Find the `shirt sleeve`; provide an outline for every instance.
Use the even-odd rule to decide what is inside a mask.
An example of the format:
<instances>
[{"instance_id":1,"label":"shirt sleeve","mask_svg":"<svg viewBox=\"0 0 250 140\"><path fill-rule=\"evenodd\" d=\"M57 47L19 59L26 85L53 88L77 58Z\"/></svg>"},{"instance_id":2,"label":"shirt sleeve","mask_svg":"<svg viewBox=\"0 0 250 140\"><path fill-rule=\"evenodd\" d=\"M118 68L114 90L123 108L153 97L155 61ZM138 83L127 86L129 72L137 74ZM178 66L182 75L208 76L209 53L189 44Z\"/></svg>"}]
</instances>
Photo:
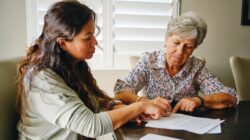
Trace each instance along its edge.
<instances>
[{"instance_id":1,"label":"shirt sleeve","mask_svg":"<svg viewBox=\"0 0 250 140\"><path fill-rule=\"evenodd\" d=\"M109 116L106 112L94 113L84 104L73 90L69 88L59 76L55 74L46 72L43 71L34 76L32 83L30 94L28 95L29 107L42 117L47 121L61 128L68 129L85 136L90 137L97 137L113 131L113 127L112 122Z\"/></svg>"},{"instance_id":2,"label":"shirt sleeve","mask_svg":"<svg viewBox=\"0 0 250 140\"><path fill-rule=\"evenodd\" d=\"M128 91L134 93L136 93L140 91L147 82L148 81L149 63L149 53L144 53L142 56L135 65L130 72L127 77L123 80L118 79L115 85L114 89L114 93L117 94L119 92L124 91Z\"/></svg>"},{"instance_id":3,"label":"shirt sleeve","mask_svg":"<svg viewBox=\"0 0 250 140\"><path fill-rule=\"evenodd\" d=\"M201 66L199 70L196 75L196 84L204 94L207 95L215 93L217 93L221 92L229 94L237 98L238 101L238 95L235 90L235 89L225 86L222 82L219 81L219 79L205 68L205 62L202 62Z\"/></svg>"}]
</instances>

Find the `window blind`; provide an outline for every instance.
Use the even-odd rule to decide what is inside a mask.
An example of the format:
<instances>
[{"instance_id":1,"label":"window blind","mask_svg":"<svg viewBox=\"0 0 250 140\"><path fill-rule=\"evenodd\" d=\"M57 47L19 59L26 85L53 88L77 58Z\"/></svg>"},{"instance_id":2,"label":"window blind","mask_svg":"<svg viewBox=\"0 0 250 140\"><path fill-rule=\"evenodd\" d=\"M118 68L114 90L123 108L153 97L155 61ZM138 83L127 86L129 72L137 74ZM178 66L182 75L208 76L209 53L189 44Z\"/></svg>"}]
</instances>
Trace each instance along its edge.
<instances>
[{"instance_id":1,"label":"window blind","mask_svg":"<svg viewBox=\"0 0 250 140\"><path fill-rule=\"evenodd\" d=\"M97 18L96 16L97 20L96 23L99 28L100 26L100 32L97 37L98 45L101 47L103 47L103 36L102 32L103 26L103 5L103 0L80 0L78 1L85 4L96 12ZM41 32L43 27L44 21L44 17L50 5L54 3L55 2L62 1L60 0L37 0L37 24L38 22L37 32L38 36ZM102 67L103 62L103 50L97 47L94 55L92 60L88 60L91 66L95 66Z\"/></svg>"},{"instance_id":2,"label":"window blind","mask_svg":"<svg viewBox=\"0 0 250 140\"><path fill-rule=\"evenodd\" d=\"M114 20L114 26L113 30L114 34L114 45L113 43L114 51L114 67L126 67L130 65L129 61L129 57L133 55L140 56L142 52L149 51L149 52L162 49L164 45L164 39L166 28L168 22L174 14L174 0L114 0L114 14L113 12Z\"/></svg>"},{"instance_id":3,"label":"window blind","mask_svg":"<svg viewBox=\"0 0 250 140\"><path fill-rule=\"evenodd\" d=\"M163 49L164 43L164 38L167 24L171 17L178 15L179 0L79 0L79 2L84 3L96 12L97 16L97 24L100 28L101 31L97 37L98 45L103 49L97 48L92 60L87 60L92 68L129 68L130 64L129 59L130 56L139 56L146 51L152 52L151 51ZM28 38L29 43L40 35L43 25L43 18L48 8L51 4L61 0L27 0L27 16Z\"/></svg>"}]
</instances>

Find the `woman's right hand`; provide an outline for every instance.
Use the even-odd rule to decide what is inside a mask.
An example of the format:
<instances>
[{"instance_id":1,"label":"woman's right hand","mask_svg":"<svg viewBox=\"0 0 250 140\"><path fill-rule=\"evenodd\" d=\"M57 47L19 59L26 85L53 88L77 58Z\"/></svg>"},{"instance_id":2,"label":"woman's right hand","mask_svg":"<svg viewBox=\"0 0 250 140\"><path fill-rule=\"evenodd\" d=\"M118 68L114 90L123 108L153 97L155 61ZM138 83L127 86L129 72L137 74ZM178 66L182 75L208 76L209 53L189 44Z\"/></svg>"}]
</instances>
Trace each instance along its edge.
<instances>
[{"instance_id":1,"label":"woman's right hand","mask_svg":"<svg viewBox=\"0 0 250 140\"><path fill-rule=\"evenodd\" d=\"M145 98L144 98L139 101L143 101L151 103L159 107L166 112L171 112L172 109L169 101L168 100L168 99L163 98L158 96L158 97L151 100L149 100Z\"/></svg>"},{"instance_id":2,"label":"woman's right hand","mask_svg":"<svg viewBox=\"0 0 250 140\"><path fill-rule=\"evenodd\" d=\"M166 109L163 109L163 108L159 106L154 104L155 103L150 102L146 102L142 101L144 109L144 112L142 113L146 114L143 116L148 116L153 119L158 119L162 116L169 116L169 111L166 111Z\"/></svg>"},{"instance_id":3,"label":"woman's right hand","mask_svg":"<svg viewBox=\"0 0 250 140\"><path fill-rule=\"evenodd\" d=\"M152 118L148 115L144 113L141 113L141 114L131 120L132 122L136 122L137 124L141 124L143 121L151 119Z\"/></svg>"},{"instance_id":4,"label":"woman's right hand","mask_svg":"<svg viewBox=\"0 0 250 140\"><path fill-rule=\"evenodd\" d=\"M117 129L118 128L122 125L130 120L134 120L133 119L140 123L140 120L136 120L136 116L137 117L141 115L146 116L147 119L149 115L150 120L151 119L158 119L162 116L167 116L169 115L167 111L156 105L148 101L139 101L126 106L120 106L121 108L109 111L108 110L108 115L109 115L112 121L113 125L113 129ZM139 119L143 120L146 118L140 118Z\"/></svg>"}]
</instances>

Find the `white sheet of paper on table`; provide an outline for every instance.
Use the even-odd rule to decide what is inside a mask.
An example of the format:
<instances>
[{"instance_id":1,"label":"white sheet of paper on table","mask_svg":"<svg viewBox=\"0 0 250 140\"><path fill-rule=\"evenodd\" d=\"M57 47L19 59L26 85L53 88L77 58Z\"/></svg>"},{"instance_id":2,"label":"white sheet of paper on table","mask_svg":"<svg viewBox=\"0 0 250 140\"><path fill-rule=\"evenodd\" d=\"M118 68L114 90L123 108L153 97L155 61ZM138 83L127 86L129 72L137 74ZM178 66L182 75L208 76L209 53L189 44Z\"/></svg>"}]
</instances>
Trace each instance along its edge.
<instances>
[{"instance_id":1,"label":"white sheet of paper on table","mask_svg":"<svg viewBox=\"0 0 250 140\"><path fill-rule=\"evenodd\" d=\"M218 125L207 132L205 133L210 134L217 134L221 133L221 125L220 124ZM221 120L221 123L225 121L223 120Z\"/></svg>"},{"instance_id":2,"label":"white sheet of paper on table","mask_svg":"<svg viewBox=\"0 0 250 140\"><path fill-rule=\"evenodd\" d=\"M220 125L218 128L217 126L224 122L219 119L213 119L207 118L195 117L187 115L175 113L173 113L168 117L162 117L161 119L157 120L149 120L147 124L145 125L148 127L161 128L177 130L184 130L199 134L203 134L209 132L213 133L217 133L221 132L220 128ZM214 129L215 128L217 129Z\"/></svg>"},{"instance_id":3,"label":"white sheet of paper on table","mask_svg":"<svg viewBox=\"0 0 250 140\"><path fill-rule=\"evenodd\" d=\"M148 134L139 139L142 140L182 140L180 139L171 137L158 135L154 134Z\"/></svg>"}]
</instances>

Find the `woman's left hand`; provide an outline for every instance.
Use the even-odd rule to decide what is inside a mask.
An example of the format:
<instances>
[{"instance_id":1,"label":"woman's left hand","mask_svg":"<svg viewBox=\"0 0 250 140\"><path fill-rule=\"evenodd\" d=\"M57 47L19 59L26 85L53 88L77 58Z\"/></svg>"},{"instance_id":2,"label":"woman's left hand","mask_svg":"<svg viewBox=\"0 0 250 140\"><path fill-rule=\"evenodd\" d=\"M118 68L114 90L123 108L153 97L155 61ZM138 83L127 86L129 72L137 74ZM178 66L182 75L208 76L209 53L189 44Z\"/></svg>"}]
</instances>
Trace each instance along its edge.
<instances>
[{"instance_id":1,"label":"woman's left hand","mask_svg":"<svg viewBox=\"0 0 250 140\"><path fill-rule=\"evenodd\" d=\"M175 106L173 110L172 111L173 113L177 113L175 112L180 111L193 112L195 108L199 107L201 104L201 102L199 98L197 97L190 97L186 98L183 98L179 101L178 102Z\"/></svg>"}]
</instances>

